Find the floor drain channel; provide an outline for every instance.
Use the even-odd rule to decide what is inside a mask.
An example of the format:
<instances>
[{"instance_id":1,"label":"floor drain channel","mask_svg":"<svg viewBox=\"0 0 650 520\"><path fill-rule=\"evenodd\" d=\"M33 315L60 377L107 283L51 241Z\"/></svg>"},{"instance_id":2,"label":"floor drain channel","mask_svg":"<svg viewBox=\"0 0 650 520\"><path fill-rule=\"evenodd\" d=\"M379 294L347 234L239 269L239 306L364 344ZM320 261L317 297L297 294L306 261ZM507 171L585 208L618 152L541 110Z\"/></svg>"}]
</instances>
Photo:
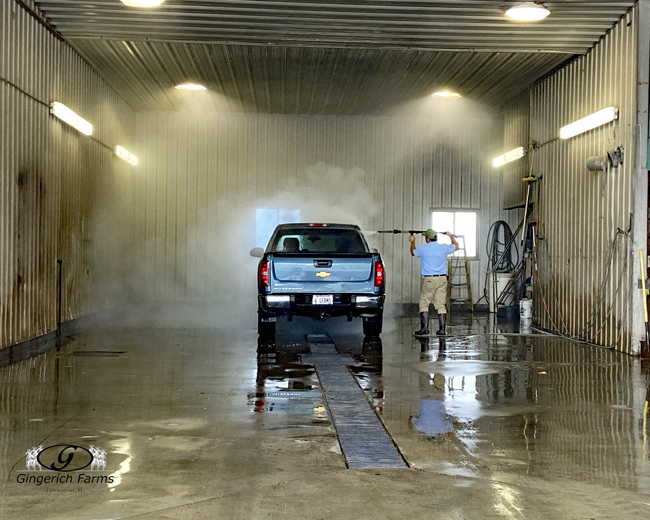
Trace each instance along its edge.
<instances>
[{"instance_id":1,"label":"floor drain channel","mask_svg":"<svg viewBox=\"0 0 650 520\"><path fill-rule=\"evenodd\" d=\"M322 335L308 335L307 338L312 354L303 356L303 362L312 364L317 371L324 395L336 429L339 442L349 468L353 469L374 468L404 468L408 466L373 409L368 402L347 365L353 363L353 359L347 355L339 355L330 337Z\"/></svg>"}]
</instances>

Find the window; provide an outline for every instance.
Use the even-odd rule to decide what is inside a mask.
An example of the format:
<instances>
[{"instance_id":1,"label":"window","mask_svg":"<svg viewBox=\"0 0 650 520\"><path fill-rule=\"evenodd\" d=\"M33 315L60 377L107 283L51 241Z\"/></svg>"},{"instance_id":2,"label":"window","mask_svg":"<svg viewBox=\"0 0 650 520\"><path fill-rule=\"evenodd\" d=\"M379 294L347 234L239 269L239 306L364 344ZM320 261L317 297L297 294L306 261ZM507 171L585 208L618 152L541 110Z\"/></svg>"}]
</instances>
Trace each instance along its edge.
<instances>
[{"instance_id":1,"label":"window","mask_svg":"<svg viewBox=\"0 0 650 520\"><path fill-rule=\"evenodd\" d=\"M287 229L282 231L275 237L274 242L269 248L271 252L282 253L282 252L291 253L356 254L367 253L368 251L360 235L356 230L323 228L319 227L308 230Z\"/></svg>"},{"instance_id":2,"label":"window","mask_svg":"<svg viewBox=\"0 0 650 520\"><path fill-rule=\"evenodd\" d=\"M431 228L438 232L438 241L441 243L451 243L449 237L439 234L443 232L449 231L458 236L463 236L458 241L461 248L464 241L467 257L477 257L477 235L476 212L458 211L432 211ZM462 257L462 251L458 251L454 255Z\"/></svg>"},{"instance_id":3,"label":"window","mask_svg":"<svg viewBox=\"0 0 650 520\"><path fill-rule=\"evenodd\" d=\"M255 246L265 248L267 245L277 225L288 223L300 223L300 210L256 209L256 237Z\"/></svg>"}]
</instances>

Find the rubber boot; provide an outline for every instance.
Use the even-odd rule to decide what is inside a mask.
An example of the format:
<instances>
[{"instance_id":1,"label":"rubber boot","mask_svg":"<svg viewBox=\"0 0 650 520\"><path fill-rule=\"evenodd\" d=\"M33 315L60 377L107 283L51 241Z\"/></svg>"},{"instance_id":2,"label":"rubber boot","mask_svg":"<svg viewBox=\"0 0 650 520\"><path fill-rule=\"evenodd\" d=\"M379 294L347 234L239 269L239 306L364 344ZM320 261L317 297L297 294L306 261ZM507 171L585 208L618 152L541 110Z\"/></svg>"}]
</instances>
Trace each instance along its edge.
<instances>
[{"instance_id":1,"label":"rubber boot","mask_svg":"<svg viewBox=\"0 0 650 520\"><path fill-rule=\"evenodd\" d=\"M442 336L446 335L446 314L440 314L438 315L439 325L439 329L436 333L436 335L441 336Z\"/></svg>"},{"instance_id":2,"label":"rubber boot","mask_svg":"<svg viewBox=\"0 0 650 520\"><path fill-rule=\"evenodd\" d=\"M418 336L429 335L429 330L428 326L429 318L429 313L427 312L421 312L420 315L420 320L421 326L419 330L414 332L414 335Z\"/></svg>"}]
</instances>

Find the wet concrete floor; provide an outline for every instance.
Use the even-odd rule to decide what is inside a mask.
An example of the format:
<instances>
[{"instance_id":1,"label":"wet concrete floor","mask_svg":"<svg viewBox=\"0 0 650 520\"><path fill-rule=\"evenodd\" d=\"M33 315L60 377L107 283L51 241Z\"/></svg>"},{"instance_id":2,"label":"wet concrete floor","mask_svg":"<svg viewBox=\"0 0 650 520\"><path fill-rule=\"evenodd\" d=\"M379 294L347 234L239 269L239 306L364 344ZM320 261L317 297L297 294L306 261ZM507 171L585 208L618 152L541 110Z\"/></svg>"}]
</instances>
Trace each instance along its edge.
<instances>
[{"instance_id":1,"label":"wet concrete floor","mask_svg":"<svg viewBox=\"0 0 650 520\"><path fill-rule=\"evenodd\" d=\"M359 323L299 321L280 327L275 341L259 341L252 327L242 331L203 329L92 328L58 349L0 368L0 518L20 519L262 519L332 519L639 518L650 518L649 364L611 351L546 336L518 336L516 325L491 322L486 316L472 318L452 316L449 339L415 340L411 334L416 327L415 319L395 319L380 339L362 338ZM315 367L309 364L307 334L328 334L365 396L409 467L402 469L348 469ZM105 466L84 458L83 454L91 445L105 451ZM62 468L72 448L55 458L67 445L79 446L66 471L50 471L46 466ZM44 452L28 469L28 449L62 445Z\"/></svg>"}]
</instances>

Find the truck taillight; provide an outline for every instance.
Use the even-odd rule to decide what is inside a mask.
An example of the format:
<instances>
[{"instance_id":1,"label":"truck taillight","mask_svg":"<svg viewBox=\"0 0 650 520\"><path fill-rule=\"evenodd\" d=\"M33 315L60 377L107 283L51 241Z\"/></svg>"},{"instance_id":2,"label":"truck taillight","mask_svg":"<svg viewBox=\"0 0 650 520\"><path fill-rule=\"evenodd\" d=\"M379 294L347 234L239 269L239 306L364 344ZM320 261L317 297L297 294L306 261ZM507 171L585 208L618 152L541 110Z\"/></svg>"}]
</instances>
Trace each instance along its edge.
<instances>
[{"instance_id":1,"label":"truck taillight","mask_svg":"<svg viewBox=\"0 0 650 520\"><path fill-rule=\"evenodd\" d=\"M259 285L263 287L270 287L269 264L267 260L260 262L259 269Z\"/></svg>"},{"instance_id":2,"label":"truck taillight","mask_svg":"<svg viewBox=\"0 0 650 520\"><path fill-rule=\"evenodd\" d=\"M375 270L374 287L385 287L385 271L383 263L380 261L375 261Z\"/></svg>"}]
</instances>

